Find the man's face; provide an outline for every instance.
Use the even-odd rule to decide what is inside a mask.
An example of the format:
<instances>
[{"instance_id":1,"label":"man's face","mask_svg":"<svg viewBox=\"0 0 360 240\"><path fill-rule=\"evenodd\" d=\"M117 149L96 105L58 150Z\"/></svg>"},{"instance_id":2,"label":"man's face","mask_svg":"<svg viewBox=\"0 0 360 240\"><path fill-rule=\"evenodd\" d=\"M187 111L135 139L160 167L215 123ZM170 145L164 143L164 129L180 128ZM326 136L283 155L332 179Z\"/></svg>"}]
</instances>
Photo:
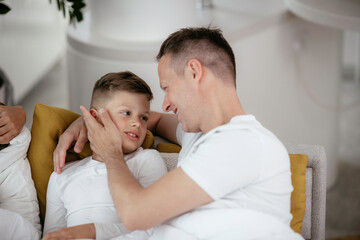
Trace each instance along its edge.
<instances>
[{"instance_id":1,"label":"man's face","mask_svg":"<svg viewBox=\"0 0 360 240\"><path fill-rule=\"evenodd\" d=\"M196 98L196 94L192 91L192 86L189 79L185 74L182 75L175 72L170 63L170 58L168 55L164 55L159 61L158 70L159 78L161 87L165 93L165 95L162 108L164 112L168 112L172 111L177 117L178 121L182 123L182 127L184 131L191 132L199 132L200 130L197 124L198 117L197 119L198 109L194 105L192 101Z\"/></svg>"},{"instance_id":2,"label":"man's face","mask_svg":"<svg viewBox=\"0 0 360 240\"><path fill-rule=\"evenodd\" d=\"M150 112L150 102L145 94L134 93L125 91L121 91L114 94L108 102L106 107L111 117L121 134L122 138L122 148L124 153L130 153L134 151L139 148L142 144L146 135L147 126L147 122Z\"/></svg>"}]
</instances>

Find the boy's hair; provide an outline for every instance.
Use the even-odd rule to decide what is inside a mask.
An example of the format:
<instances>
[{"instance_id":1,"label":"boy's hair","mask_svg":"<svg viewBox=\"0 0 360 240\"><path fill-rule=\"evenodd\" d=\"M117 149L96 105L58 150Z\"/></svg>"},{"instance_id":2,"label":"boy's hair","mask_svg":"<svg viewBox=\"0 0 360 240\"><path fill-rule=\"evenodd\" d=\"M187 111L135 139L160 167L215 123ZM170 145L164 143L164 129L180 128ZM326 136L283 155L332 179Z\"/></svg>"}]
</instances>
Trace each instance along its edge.
<instances>
[{"instance_id":1,"label":"boy's hair","mask_svg":"<svg viewBox=\"0 0 360 240\"><path fill-rule=\"evenodd\" d=\"M10 145L8 144L0 144L0 151L4 149ZM5 104L1 102L0 101L0 106L5 106Z\"/></svg>"},{"instance_id":2,"label":"boy's hair","mask_svg":"<svg viewBox=\"0 0 360 240\"><path fill-rule=\"evenodd\" d=\"M235 56L228 42L224 38L220 29L213 28L207 27L209 28L183 28L178 31L171 34L163 43L156 58L158 62L165 54L169 54L171 58L171 65L177 74L183 74L186 65L190 59L194 58L200 61L202 65L210 69L216 76L220 77L231 78L236 85L236 73Z\"/></svg>"},{"instance_id":3,"label":"boy's hair","mask_svg":"<svg viewBox=\"0 0 360 240\"><path fill-rule=\"evenodd\" d=\"M152 91L146 82L142 79L133 73L129 71L123 71L125 72L109 73L103 76L95 83L92 94L91 107L96 108L102 107L96 105L100 104L109 97L111 97L114 92L125 91L135 93L145 94L148 98L149 101L151 101L153 97Z\"/></svg>"}]
</instances>

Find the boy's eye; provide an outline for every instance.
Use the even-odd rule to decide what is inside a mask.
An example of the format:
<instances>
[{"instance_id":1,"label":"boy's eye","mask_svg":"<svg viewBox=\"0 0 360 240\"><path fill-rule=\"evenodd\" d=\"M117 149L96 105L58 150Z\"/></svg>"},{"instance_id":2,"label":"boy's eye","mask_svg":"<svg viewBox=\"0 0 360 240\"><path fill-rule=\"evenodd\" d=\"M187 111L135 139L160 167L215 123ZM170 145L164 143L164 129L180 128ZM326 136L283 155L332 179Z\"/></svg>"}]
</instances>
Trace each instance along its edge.
<instances>
[{"instance_id":1,"label":"boy's eye","mask_svg":"<svg viewBox=\"0 0 360 240\"><path fill-rule=\"evenodd\" d=\"M148 117L146 116L142 116L141 119L145 121L148 121Z\"/></svg>"},{"instance_id":2,"label":"boy's eye","mask_svg":"<svg viewBox=\"0 0 360 240\"><path fill-rule=\"evenodd\" d=\"M128 115L126 116L130 115L130 112L129 111L125 111L121 112L123 115Z\"/></svg>"}]
</instances>

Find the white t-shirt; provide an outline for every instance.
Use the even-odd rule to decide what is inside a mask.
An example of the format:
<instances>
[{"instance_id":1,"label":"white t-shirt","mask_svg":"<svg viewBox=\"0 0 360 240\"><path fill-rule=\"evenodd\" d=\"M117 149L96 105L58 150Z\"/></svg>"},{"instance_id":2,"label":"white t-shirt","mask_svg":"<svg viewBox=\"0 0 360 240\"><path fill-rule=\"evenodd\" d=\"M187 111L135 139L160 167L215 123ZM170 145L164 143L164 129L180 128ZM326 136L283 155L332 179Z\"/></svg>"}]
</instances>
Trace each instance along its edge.
<instances>
[{"instance_id":1,"label":"white t-shirt","mask_svg":"<svg viewBox=\"0 0 360 240\"><path fill-rule=\"evenodd\" d=\"M289 156L285 148L275 135L266 129L251 115L240 115L232 118L229 123L218 127L205 134L199 133L185 133L179 124L177 131L177 139L182 146L182 150L179 156L178 166L208 194L215 200L211 203L201 206L170 221L157 228L152 239L164 239L179 236L186 233L186 238L219 239L234 236L230 239L266 239L275 238L301 239L300 235L294 233L290 227L291 216L290 211L290 199L292 188Z\"/></svg>"},{"instance_id":2,"label":"white t-shirt","mask_svg":"<svg viewBox=\"0 0 360 240\"><path fill-rule=\"evenodd\" d=\"M39 215L39 209L35 186L31 176L31 171L29 162L27 158L27 153L31 138L30 131L24 126L19 135L12 139L8 147L0 151L0 209L9 210L1 212L4 214L0 214L0 222L1 228L6 228L7 225L14 229L13 233L18 235L1 235L1 239L16 239L16 236L24 235L28 235L30 239L38 239L41 235L41 227ZM6 234L11 234L10 229ZM21 228L21 226L26 226L28 227Z\"/></svg>"},{"instance_id":3,"label":"white t-shirt","mask_svg":"<svg viewBox=\"0 0 360 240\"><path fill-rule=\"evenodd\" d=\"M107 172L105 164L88 157L82 160L67 164L61 174L52 173L49 181L47 193L47 205L44 229L44 234L54 231L60 228L69 227L89 223L95 223L97 239L108 239L128 232L120 222L108 187ZM124 156L127 164L131 172L141 185L146 188L168 172L165 164L158 152L154 150L138 148L138 150L130 154Z\"/></svg>"}]
</instances>

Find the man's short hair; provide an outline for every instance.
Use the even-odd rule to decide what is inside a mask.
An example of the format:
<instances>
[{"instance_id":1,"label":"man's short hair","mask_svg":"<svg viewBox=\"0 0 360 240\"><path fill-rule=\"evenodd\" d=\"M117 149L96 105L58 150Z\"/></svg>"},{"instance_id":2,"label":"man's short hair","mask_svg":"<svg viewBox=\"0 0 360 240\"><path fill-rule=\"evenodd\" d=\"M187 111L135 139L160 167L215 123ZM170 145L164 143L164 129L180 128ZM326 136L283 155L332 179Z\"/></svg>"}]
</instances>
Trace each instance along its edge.
<instances>
[{"instance_id":1,"label":"man's short hair","mask_svg":"<svg viewBox=\"0 0 360 240\"><path fill-rule=\"evenodd\" d=\"M142 94L146 95L150 102L153 98L153 94L150 88L146 82L142 79L133 73L129 71L125 71L123 72L109 73L103 76L95 83L92 94L91 107L94 108L103 107L97 105L101 104L104 100L108 100L108 98L113 96L113 93L121 91L125 91L129 92Z\"/></svg>"},{"instance_id":2,"label":"man's short hair","mask_svg":"<svg viewBox=\"0 0 360 240\"><path fill-rule=\"evenodd\" d=\"M216 76L223 77L232 78L235 84L236 74L235 56L228 42L224 38L220 29L212 28L184 28L171 34L163 43L156 58L158 62L165 54L169 54L171 58L171 65L177 74L183 74L186 65L190 59L194 58L199 60L201 64L210 69Z\"/></svg>"}]
</instances>

